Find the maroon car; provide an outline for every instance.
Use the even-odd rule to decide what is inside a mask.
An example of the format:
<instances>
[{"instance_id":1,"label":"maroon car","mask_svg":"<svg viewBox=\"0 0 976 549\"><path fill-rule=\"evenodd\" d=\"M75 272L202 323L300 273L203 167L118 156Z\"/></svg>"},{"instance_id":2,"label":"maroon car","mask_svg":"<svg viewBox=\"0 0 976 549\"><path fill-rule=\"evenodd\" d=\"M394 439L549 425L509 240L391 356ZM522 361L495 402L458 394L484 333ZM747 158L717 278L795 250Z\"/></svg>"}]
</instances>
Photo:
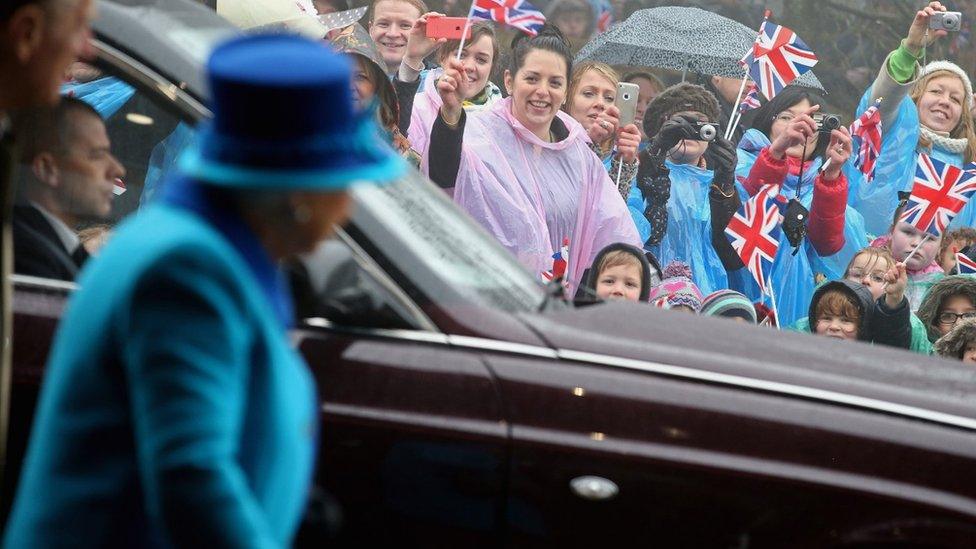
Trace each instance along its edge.
<instances>
[{"instance_id":1,"label":"maroon car","mask_svg":"<svg viewBox=\"0 0 976 549\"><path fill-rule=\"evenodd\" d=\"M299 291L300 326L293 336L315 374L323 405L317 485L326 496L330 543L346 547L617 546L682 547L976 547L976 369L895 350L662 311L641 304L611 303L576 309L553 297L428 181L415 174L390 187L355 190L356 213L347 227L291 268ZM200 69L211 43L232 31L218 16L190 0L100 1L96 43L100 68L132 86L133 94L107 118L112 139L129 172L128 189L116 203L118 218L132 212L171 167L172 159L207 113ZM12 425L4 497L9 504L50 342L73 284L15 275ZM320 534L310 522L298 540L311 545Z\"/></svg>"}]
</instances>

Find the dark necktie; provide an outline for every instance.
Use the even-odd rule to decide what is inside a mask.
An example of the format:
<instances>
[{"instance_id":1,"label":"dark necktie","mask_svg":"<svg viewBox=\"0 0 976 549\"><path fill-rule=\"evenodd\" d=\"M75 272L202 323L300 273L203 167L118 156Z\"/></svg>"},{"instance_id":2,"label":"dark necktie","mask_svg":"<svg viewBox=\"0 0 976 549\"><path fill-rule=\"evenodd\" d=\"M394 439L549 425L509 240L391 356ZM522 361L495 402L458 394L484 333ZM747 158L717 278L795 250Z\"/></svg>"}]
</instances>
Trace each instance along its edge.
<instances>
[{"instance_id":1,"label":"dark necktie","mask_svg":"<svg viewBox=\"0 0 976 549\"><path fill-rule=\"evenodd\" d=\"M90 257L83 245L79 244L71 255L73 260L79 269L83 266L84 262Z\"/></svg>"}]
</instances>

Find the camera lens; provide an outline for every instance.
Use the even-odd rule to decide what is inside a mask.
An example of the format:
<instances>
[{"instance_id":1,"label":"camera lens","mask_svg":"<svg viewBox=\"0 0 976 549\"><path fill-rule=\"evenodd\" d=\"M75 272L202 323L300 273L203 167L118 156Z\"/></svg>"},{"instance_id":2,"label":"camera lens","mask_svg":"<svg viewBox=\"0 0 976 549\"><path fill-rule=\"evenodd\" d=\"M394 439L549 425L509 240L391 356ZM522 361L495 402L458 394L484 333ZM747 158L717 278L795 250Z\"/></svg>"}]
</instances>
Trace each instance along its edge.
<instances>
[{"instance_id":1,"label":"camera lens","mask_svg":"<svg viewBox=\"0 0 976 549\"><path fill-rule=\"evenodd\" d=\"M953 14L945 14L943 17L943 24L947 27L955 27L958 23L958 18Z\"/></svg>"},{"instance_id":2,"label":"camera lens","mask_svg":"<svg viewBox=\"0 0 976 549\"><path fill-rule=\"evenodd\" d=\"M700 136L702 140L707 141L712 141L716 137L717 133L715 126L710 124L705 124L701 126L700 132Z\"/></svg>"},{"instance_id":3,"label":"camera lens","mask_svg":"<svg viewBox=\"0 0 976 549\"><path fill-rule=\"evenodd\" d=\"M630 99L630 95L627 93L626 93L622 95L623 100L625 100L625 101Z\"/></svg>"}]
</instances>

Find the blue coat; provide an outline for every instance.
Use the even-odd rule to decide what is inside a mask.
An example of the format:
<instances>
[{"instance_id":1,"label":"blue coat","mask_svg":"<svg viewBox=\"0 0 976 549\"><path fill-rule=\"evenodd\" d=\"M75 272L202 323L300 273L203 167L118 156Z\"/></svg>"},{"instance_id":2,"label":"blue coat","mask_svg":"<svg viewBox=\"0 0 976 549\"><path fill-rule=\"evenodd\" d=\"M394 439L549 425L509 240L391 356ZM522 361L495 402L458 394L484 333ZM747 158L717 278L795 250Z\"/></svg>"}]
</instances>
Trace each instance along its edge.
<instances>
[{"instance_id":1,"label":"blue coat","mask_svg":"<svg viewBox=\"0 0 976 549\"><path fill-rule=\"evenodd\" d=\"M5 547L92 546L186 546L284 547L290 544L304 510L313 469L317 413L313 381L302 359L289 345L284 324L289 307L275 267L250 231L235 216L215 215L205 205L155 203L126 223L80 276L81 289L72 297L54 343L15 503L4 539Z\"/></svg>"}]
</instances>

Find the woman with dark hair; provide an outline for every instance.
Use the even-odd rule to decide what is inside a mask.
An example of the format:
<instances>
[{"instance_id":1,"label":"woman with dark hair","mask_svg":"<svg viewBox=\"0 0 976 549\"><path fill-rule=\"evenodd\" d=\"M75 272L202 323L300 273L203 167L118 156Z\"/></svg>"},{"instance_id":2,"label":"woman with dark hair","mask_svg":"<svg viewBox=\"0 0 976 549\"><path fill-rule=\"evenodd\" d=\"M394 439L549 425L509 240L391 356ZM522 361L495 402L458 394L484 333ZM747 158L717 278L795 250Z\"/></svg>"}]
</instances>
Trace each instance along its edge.
<instances>
[{"instance_id":1,"label":"woman with dark hair","mask_svg":"<svg viewBox=\"0 0 976 549\"><path fill-rule=\"evenodd\" d=\"M454 200L534 273L540 276L553 268L553 255L568 243L567 284L574 293L585 268L591 264L598 251L610 243L621 242L639 246L640 241L628 211L599 158L591 150L582 125L560 109L566 100L572 65L570 48L557 29L545 25L536 37L520 36L514 40L510 66L503 78L510 97L495 103L490 109L468 115L462 107L470 85L462 64L450 58L437 85L443 103L433 124L427 156L431 179L444 188L454 187Z\"/></svg>"},{"instance_id":2,"label":"woman with dark hair","mask_svg":"<svg viewBox=\"0 0 976 549\"><path fill-rule=\"evenodd\" d=\"M817 274L832 280L842 278L846 266L856 252L867 245L863 217L847 205L847 179L842 169L852 152L850 135L844 127L827 132L819 129L813 116L824 106L824 98L808 88L789 86L756 111L751 128L746 131L738 146L738 165L736 171L744 197L756 195L765 183L780 186L778 199L783 214L800 213L802 218L791 215L784 221L784 230L770 281L779 300L777 305L783 325L788 325L805 315L814 291ZM738 281L747 295L758 298L761 292L756 284L746 275ZM805 228L806 236L798 239L796 235Z\"/></svg>"}]
</instances>

